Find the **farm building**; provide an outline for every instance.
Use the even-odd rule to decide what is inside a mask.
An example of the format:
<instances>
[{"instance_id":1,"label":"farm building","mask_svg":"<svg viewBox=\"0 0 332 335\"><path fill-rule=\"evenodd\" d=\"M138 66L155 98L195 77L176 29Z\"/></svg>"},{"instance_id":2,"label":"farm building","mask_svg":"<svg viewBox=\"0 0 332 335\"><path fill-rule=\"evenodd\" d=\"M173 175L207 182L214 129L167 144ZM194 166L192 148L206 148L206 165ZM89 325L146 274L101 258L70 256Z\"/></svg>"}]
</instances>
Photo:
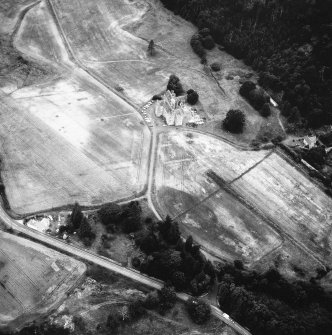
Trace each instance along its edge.
<instances>
[{"instance_id":1,"label":"farm building","mask_svg":"<svg viewBox=\"0 0 332 335\"><path fill-rule=\"evenodd\" d=\"M163 96L163 100L157 101L155 109L155 115L158 117L163 117L167 125L172 126L180 126L187 123L191 123L202 124L203 122L202 120L192 108L186 104L186 96L182 96L178 97L171 91L167 90Z\"/></svg>"}]
</instances>

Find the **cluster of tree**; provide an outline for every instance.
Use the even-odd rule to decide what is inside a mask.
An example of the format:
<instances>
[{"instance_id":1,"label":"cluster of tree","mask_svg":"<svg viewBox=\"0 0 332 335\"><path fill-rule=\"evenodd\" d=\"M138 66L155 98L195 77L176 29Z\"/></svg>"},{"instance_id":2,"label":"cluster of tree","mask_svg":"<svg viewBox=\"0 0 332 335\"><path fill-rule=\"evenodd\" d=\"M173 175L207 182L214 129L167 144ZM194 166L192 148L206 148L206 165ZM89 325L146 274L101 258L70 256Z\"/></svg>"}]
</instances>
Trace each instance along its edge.
<instances>
[{"instance_id":1,"label":"cluster of tree","mask_svg":"<svg viewBox=\"0 0 332 335\"><path fill-rule=\"evenodd\" d=\"M280 96L282 113L298 126L306 125L310 127L318 127L332 122L332 31L331 27L332 7L332 0L305 1L301 0L277 0L273 1L247 0L162 0L165 6L197 25L199 29L209 28L212 35L217 42L224 45L227 51L236 57L241 58L259 72L260 78L259 84L276 92L284 92Z\"/></svg>"},{"instance_id":2,"label":"cluster of tree","mask_svg":"<svg viewBox=\"0 0 332 335\"><path fill-rule=\"evenodd\" d=\"M174 91L174 92L176 95L177 96L181 95L183 92L183 88L179 78L175 75L173 73L169 78L169 80L167 86L167 90Z\"/></svg>"},{"instance_id":3,"label":"cluster of tree","mask_svg":"<svg viewBox=\"0 0 332 335\"><path fill-rule=\"evenodd\" d=\"M148 52L150 56L153 56L155 53L155 44L153 40L150 40L148 47Z\"/></svg>"},{"instance_id":4,"label":"cluster of tree","mask_svg":"<svg viewBox=\"0 0 332 335\"><path fill-rule=\"evenodd\" d=\"M211 313L211 309L210 305L209 305L203 301L202 300L189 298L186 303L187 310L193 321L198 324L204 324L210 319Z\"/></svg>"},{"instance_id":5,"label":"cluster of tree","mask_svg":"<svg viewBox=\"0 0 332 335\"><path fill-rule=\"evenodd\" d=\"M231 109L233 110L229 110L225 118L222 123L223 128L228 131L234 133L242 133L245 125L246 120L244 112L240 110L235 110Z\"/></svg>"},{"instance_id":6,"label":"cluster of tree","mask_svg":"<svg viewBox=\"0 0 332 335\"><path fill-rule=\"evenodd\" d=\"M326 163L327 155L325 148L322 146L318 146L307 150L303 149L301 151L301 155L304 160L305 160L312 166L318 170L322 169L324 164Z\"/></svg>"},{"instance_id":7,"label":"cluster of tree","mask_svg":"<svg viewBox=\"0 0 332 335\"><path fill-rule=\"evenodd\" d=\"M171 283L179 291L185 290L190 291L193 295L198 295L206 291L214 281L215 275L213 265L201 254L199 245L195 244L190 235L184 243L181 238L177 222L172 220L168 215L165 220L157 223L151 223L147 230L139 233L135 239L136 243L147 256L141 263L137 258L134 262L141 271L150 275Z\"/></svg>"},{"instance_id":8,"label":"cluster of tree","mask_svg":"<svg viewBox=\"0 0 332 335\"><path fill-rule=\"evenodd\" d=\"M191 105L195 105L198 101L199 97L198 93L194 90L193 89L189 89L187 92L187 102Z\"/></svg>"},{"instance_id":9,"label":"cluster of tree","mask_svg":"<svg viewBox=\"0 0 332 335\"><path fill-rule=\"evenodd\" d=\"M198 33L193 35L190 42L192 48L195 53L201 58L201 62L202 64L206 64L207 60L206 59L206 50L204 49L210 50L214 48L215 44L214 40L208 28L204 28L200 30L199 29Z\"/></svg>"},{"instance_id":10,"label":"cluster of tree","mask_svg":"<svg viewBox=\"0 0 332 335\"><path fill-rule=\"evenodd\" d=\"M165 314L168 310L172 309L175 304L177 299L175 291L171 286L165 286L159 291L153 291L148 293L144 299L140 297L130 302L128 305L121 308L112 309L109 314L107 319L106 326L108 329L112 330L112 333L117 333L120 327L124 326L131 322L135 322L146 314L147 310L157 310L161 314Z\"/></svg>"},{"instance_id":11,"label":"cluster of tree","mask_svg":"<svg viewBox=\"0 0 332 335\"><path fill-rule=\"evenodd\" d=\"M212 71L217 72L221 70L221 66L220 63L216 62L215 62L210 65L212 66L210 66Z\"/></svg>"},{"instance_id":12,"label":"cluster of tree","mask_svg":"<svg viewBox=\"0 0 332 335\"><path fill-rule=\"evenodd\" d=\"M275 334L281 335L285 334L302 335L314 335L316 334L325 335L329 334L332 326L332 300L331 295L324 291L313 278L310 282L304 281L298 281L290 282L281 276L277 270L271 269L264 273L259 274L254 271L245 270L241 262L233 264L227 264L219 269L218 277L221 281L219 293L219 301L221 308L233 318L241 324L247 327L256 335Z\"/></svg>"},{"instance_id":13,"label":"cluster of tree","mask_svg":"<svg viewBox=\"0 0 332 335\"><path fill-rule=\"evenodd\" d=\"M256 87L256 84L251 81L245 81L241 86L239 91L242 96L247 99L252 106L264 117L267 117L271 115L270 105L269 102L270 98L268 94L261 88Z\"/></svg>"},{"instance_id":14,"label":"cluster of tree","mask_svg":"<svg viewBox=\"0 0 332 335\"><path fill-rule=\"evenodd\" d=\"M95 235L87 218L85 217L79 204L76 202L73 208L71 213L67 219L66 225L60 226L59 231L60 236L65 233L72 234L73 232L77 232L78 236L82 239L85 245L90 246L95 237Z\"/></svg>"},{"instance_id":15,"label":"cluster of tree","mask_svg":"<svg viewBox=\"0 0 332 335\"><path fill-rule=\"evenodd\" d=\"M140 205L138 201L134 201L123 205L119 205L115 203L106 204L101 207L98 212L101 221L105 226L108 231L113 232L120 230L127 234L138 231L141 227L141 216L142 210Z\"/></svg>"}]
</instances>

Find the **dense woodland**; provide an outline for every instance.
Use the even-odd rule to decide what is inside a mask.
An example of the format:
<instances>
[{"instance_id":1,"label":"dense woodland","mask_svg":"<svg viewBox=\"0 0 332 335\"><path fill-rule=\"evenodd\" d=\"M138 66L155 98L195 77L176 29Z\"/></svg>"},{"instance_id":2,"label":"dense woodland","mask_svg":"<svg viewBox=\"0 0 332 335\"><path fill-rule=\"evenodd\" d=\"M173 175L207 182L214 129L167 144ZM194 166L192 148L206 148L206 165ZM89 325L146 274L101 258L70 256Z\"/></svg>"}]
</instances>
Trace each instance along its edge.
<instances>
[{"instance_id":1,"label":"dense woodland","mask_svg":"<svg viewBox=\"0 0 332 335\"><path fill-rule=\"evenodd\" d=\"M265 88L272 90L280 103L283 115L296 127L319 127L332 122L332 0L199 0L161 0L166 7L197 25L199 29L208 28L214 40L225 47L227 51L236 57L242 59L259 73L259 84ZM206 49L213 47L211 40L205 29L202 34L194 36L191 42L192 47L200 56L204 64L205 53L200 44Z\"/></svg>"},{"instance_id":2,"label":"dense woodland","mask_svg":"<svg viewBox=\"0 0 332 335\"><path fill-rule=\"evenodd\" d=\"M146 255L145 259L142 261L135 259L135 266L145 273L163 280L174 286L177 291L187 291L194 295L198 295L207 291L214 282L215 278L215 273L214 268L211 262L206 260L200 251L200 245L194 243L193 239L190 235L185 241L182 240L177 222L172 220L168 215L164 221L156 222L151 222L146 228L137 234L135 239L136 243Z\"/></svg>"},{"instance_id":3,"label":"dense woodland","mask_svg":"<svg viewBox=\"0 0 332 335\"><path fill-rule=\"evenodd\" d=\"M301 281L289 282L279 274L277 270L271 269L262 274L244 269L241 262L237 261L233 264L227 264L220 268L218 275L220 281L219 300L221 309L227 313L242 325L248 327L254 335L326 335L331 334L332 324L332 297L318 285L317 280L322 274L318 273L317 278L313 278L309 281Z\"/></svg>"}]
</instances>

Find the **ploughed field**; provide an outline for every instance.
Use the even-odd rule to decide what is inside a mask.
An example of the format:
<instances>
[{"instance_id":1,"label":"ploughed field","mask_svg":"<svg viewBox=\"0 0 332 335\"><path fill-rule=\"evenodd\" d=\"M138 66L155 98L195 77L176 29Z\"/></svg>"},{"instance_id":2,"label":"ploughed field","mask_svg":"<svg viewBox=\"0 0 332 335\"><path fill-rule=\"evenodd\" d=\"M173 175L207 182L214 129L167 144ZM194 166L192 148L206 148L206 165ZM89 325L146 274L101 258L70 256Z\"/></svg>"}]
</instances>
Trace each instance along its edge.
<instances>
[{"instance_id":1,"label":"ploughed field","mask_svg":"<svg viewBox=\"0 0 332 335\"><path fill-rule=\"evenodd\" d=\"M150 135L148 129L141 124L141 120L134 110L115 96L111 99L77 81L59 79L47 84L20 90L9 98L4 96L0 103L0 134L4 139L2 145L2 177L6 187L6 193L12 209L18 213L27 213L65 205L78 201L83 205L99 204L132 196L143 190L146 181Z\"/></svg>"},{"instance_id":2,"label":"ploughed field","mask_svg":"<svg viewBox=\"0 0 332 335\"><path fill-rule=\"evenodd\" d=\"M332 258L331 252L332 246L332 199L321 189L297 169L286 161L276 153L274 153L253 170L252 170L231 185L232 188L249 202L262 211L284 231L313 251L327 262L331 262Z\"/></svg>"},{"instance_id":3,"label":"ploughed field","mask_svg":"<svg viewBox=\"0 0 332 335\"><path fill-rule=\"evenodd\" d=\"M233 196L220 188L218 184L208 176L207 172L212 170L227 182L231 182L267 157L271 153L267 151L246 151L218 139L201 134L186 132L171 132L160 135L159 140L155 184L157 204L164 214L168 213L180 221L182 230L187 235L191 234L205 248L216 255L227 259L242 258L249 262L255 261L281 243L280 236L272 229L258 216L242 204Z\"/></svg>"},{"instance_id":4,"label":"ploughed field","mask_svg":"<svg viewBox=\"0 0 332 335\"><path fill-rule=\"evenodd\" d=\"M62 302L66 295L82 278L86 270L86 266L82 263L78 261L28 240L6 233L0 231L0 329L9 329L13 330L22 326L25 322L30 321L56 307Z\"/></svg>"},{"instance_id":5,"label":"ploughed field","mask_svg":"<svg viewBox=\"0 0 332 335\"><path fill-rule=\"evenodd\" d=\"M68 55L53 19L44 1L28 10L13 40L16 48L41 64L48 64L45 73L52 67L52 72L39 78L37 74L31 82L31 75L22 74L17 81L11 71L0 80L1 88L4 93L0 93L0 134L3 139L1 148L2 166L2 176L11 208L15 213L24 214L63 206L77 201L83 205L95 205L131 197L136 195L143 190L146 184L150 143L150 132L137 112L115 94L104 88L82 71L69 65Z\"/></svg>"},{"instance_id":6,"label":"ploughed field","mask_svg":"<svg viewBox=\"0 0 332 335\"><path fill-rule=\"evenodd\" d=\"M204 247L216 255L228 259L240 258L248 263L252 263L281 246L283 239L290 236L323 261L331 261L331 226L330 215L331 199L320 189L276 152L266 151L245 151L223 141L201 134L185 132L170 132L160 135L159 140L155 184L156 204L164 214L168 214L180 221L182 231L187 235L191 234Z\"/></svg>"}]
</instances>

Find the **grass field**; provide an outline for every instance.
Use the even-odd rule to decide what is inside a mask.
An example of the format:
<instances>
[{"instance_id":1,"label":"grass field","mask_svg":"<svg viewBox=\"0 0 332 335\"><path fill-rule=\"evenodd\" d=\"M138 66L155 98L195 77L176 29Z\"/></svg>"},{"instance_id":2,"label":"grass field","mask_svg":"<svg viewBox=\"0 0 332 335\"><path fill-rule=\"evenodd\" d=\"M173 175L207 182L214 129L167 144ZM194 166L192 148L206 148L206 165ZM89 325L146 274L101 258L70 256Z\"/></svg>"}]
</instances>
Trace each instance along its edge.
<instances>
[{"instance_id":1,"label":"grass field","mask_svg":"<svg viewBox=\"0 0 332 335\"><path fill-rule=\"evenodd\" d=\"M112 87L120 86L124 89L123 94L135 103L142 104L148 100L155 94L165 89L169 75L174 73L180 78L186 89L192 88L198 91L207 121L206 125L201 128L206 131L225 136L244 143L250 143L260 131L262 119L256 111L243 99L238 95L239 83L239 77L243 78L252 71L241 62L221 51L216 47L213 51L209 52L207 57L209 62L217 61L221 63L222 70L217 81L210 75L209 70L200 64L199 59L193 52L189 42L196 29L193 25L176 16L164 8L159 1L144 1L100 0L96 1L74 0L51 0L65 36L77 60L105 82ZM240 108L246 111L247 117L247 125L243 134L235 137L221 129L220 123L230 108ZM150 39L154 40L156 44L156 54L153 58L147 54L147 46ZM225 79L231 73L238 78L231 81ZM222 91L218 85L223 86Z\"/></svg>"},{"instance_id":2,"label":"grass field","mask_svg":"<svg viewBox=\"0 0 332 335\"><path fill-rule=\"evenodd\" d=\"M84 264L71 258L29 241L0 231L0 328L15 329L39 316L45 313L59 304L65 297L67 293L80 279L85 272L86 268Z\"/></svg>"},{"instance_id":3,"label":"grass field","mask_svg":"<svg viewBox=\"0 0 332 335\"><path fill-rule=\"evenodd\" d=\"M280 244L281 240L277 233L255 214L249 210L235 198L219 187L206 173L212 169L227 182L231 182L240 176L253 166L260 163L268 155L270 151L245 151L237 148L223 141L204 135L186 132L171 132L160 135L159 142L155 184L157 205L165 215L168 214L178 219L182 223L181 228L185 235L192 234L195 240L218 256L228 259L240 258L250 263L255 261Z\"/></svg>"},{"instance_id":4,"label":"grass field","mask_svg":"<svg viewBox=\"0 0 332 335\"><path fill-rule=\"evenodd\" d=\"M51 75L45 80L31 82L29 73L24 81L20 80L16 83L2 78L1 83L7 95L1 94L0 113L0 136L6 139L1 144L1 153L3 162L2 173L7 195L12 209L19 214L28 213L65 205L77 201L86 205L94 205L133 196L143 190L146 184L149 148L150 144L150 133L137 112L114 94L91 82L89 77L80 70L68 67L68 56L63 45L58 31L44 1L30 9L25 16L14 42L15 46L23 53L36 59L42 64L49 66L56 64ZM12 71L7 76L13 78Z\"/></svg>"},{"instance_id":5,"label":"grass field","mask_svg":"<svg viewBox=\"0 0 332 335\"><path fill-rule=\"evenodd\" d=\"M244 151L217 139L198 134L170 132L160 135L159 142L155 187L158 207L164 215L168 214L178 219L185 235L192 234L197 241L215 254L227 259L240 258L249 263L257 262L260 258L281 245L282 237L272 228L270 221L280 228L278 232L285 236L289 235L296 241L301 243L315 255L327 263L331 261L332 228L331 221L331 209L332 200L316 185L278 154L267 151ZM230 193L206 174L210 169L228 183L231 191ZM243 204L239 197L252 207L258 209L263 216L255 214L249 206Z\"/></svg>"},{"instance_id":6,"label":"grass field","mask_svg":"<svg viewBox=\"0 0 332 335\"><path fill-rule=\"evenodd\" d=\"M3 97L0 107L0 133L5 139L2 144L3 168L2 174L8 198L13 210L19 213L27 213L64 205L78 201L82 204L97 204L131 196L143 189L146 181L150 134L147 128L139 124L142 122L132 109L115 96L112 100L94 89L79 81L58 79L44 85L30 87L20 90L10 97Z\"/></svg>"},{"instance_id":7,"label":"grass field","mask_svg":"<svg viewBox=\"0 0 332 335\"><path fill-rule=\"evenodd\" d=\"M283 230L318 254L323 259L327 262L331 262L332 232L331 210L332 200L316 185L294 167L277 154L273 154L258 166L236 181L232 184L232 188L244 197L252 204L258 208L280 226Z\"/></svg>"}]
</instances>

